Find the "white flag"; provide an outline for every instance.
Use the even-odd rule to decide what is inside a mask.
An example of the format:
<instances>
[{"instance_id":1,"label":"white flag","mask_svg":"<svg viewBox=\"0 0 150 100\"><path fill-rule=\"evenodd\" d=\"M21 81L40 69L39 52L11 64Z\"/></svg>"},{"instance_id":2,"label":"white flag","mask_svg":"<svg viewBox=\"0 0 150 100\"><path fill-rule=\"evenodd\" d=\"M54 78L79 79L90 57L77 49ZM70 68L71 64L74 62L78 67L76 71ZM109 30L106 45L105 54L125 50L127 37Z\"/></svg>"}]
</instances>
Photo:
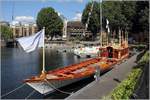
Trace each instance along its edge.
<instances>
[{"instance_id":1,"label":"white flag","mask_svg":"<svg viewBox=\"0 0 150 100\"><path fill-rule=\"evenodd\" d=\"M107 18L106 20L106 26L108 34L110 31L109 26L109 22Z\"/></svg>"},{"instance_id":2,"label":"white flag","mask_svg":"<svg viewBox=\"0 0 150 100\"><path fill-rule=\"evenodd\" d=\"M109 26L107 30L108 32L109 34L110 32Z\"/></svg>"},{"instance_id":3,"label":"white flag","mask_svg":"<svg viewBox=\"0 0 150 100\"><path fill-rule=\"evenodd\" d=\"M106 23L109 24L108 18L107 20L106 18Z\"/></svg>"},{"instance_id":4,"label":"white flag","mask_svg":"<svg viewBox=\"0 0 150 100\"><path fill-rule=\"evenodd\" d=\"M107 18L106 21L106 28L110 27L108 26L109 24L109 22Z\"/></svg>"},{"instance_id":5,"label":"white flag","mask_svg":"<svg viewBox=\"0 0 150 100\"><path fill-rule=\"evenodd\" d=\"M45 29L42 29L42 30L31 36L27 37L18 38L17 40L25 52L26 51L28 53L33 51L37 48L39 47L43 47L44 45L44 39Z\"/></svg>"}]
</instances>

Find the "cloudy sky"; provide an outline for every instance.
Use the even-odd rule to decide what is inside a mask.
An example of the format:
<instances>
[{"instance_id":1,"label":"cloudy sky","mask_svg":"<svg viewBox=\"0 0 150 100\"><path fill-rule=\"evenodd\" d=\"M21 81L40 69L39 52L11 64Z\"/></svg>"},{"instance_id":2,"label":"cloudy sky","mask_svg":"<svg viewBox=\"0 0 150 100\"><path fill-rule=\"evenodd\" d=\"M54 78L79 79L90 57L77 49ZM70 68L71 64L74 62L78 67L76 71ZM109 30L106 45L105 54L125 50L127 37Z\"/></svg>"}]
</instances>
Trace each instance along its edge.
<instances>
[{"instance_id":1,"label":"cloudy sky","mask_svg":"<svg viewBox=\"0 0 150 100\"><path fill-rule=\"evenodd\" d=\"M41 8L46 7L52 7L58 12L63 15L69 20L80 20L82 13L83 9L84 9L86 4L92 0L2 0L1 2L0 0L1 6L2 20L11 22L12 20L12 15L13 15L15 20L20 21L35 21L37 16L37 14L40 10Z\"/></svg>"}]
</instances>

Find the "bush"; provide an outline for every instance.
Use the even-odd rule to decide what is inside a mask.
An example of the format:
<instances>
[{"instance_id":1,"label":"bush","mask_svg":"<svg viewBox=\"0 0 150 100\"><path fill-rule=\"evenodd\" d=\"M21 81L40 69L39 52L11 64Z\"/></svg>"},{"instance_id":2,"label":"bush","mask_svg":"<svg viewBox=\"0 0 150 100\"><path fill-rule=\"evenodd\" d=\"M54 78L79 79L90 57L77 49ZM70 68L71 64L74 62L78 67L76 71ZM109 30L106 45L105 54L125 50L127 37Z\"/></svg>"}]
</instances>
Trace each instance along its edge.
<instances>
[{"instance_id":1,"label":"bush","mask_svg":"<svg viewBox=\"0 0 150 100\"><path fill-rule=\"evenodd\" d=\"M143 64L149 62L149 51L147 51L141 59L140 59L138 63L141 64Z\"/></svg>"},{"instance_id":2,"label":"bush","mask_svg":"<svg viewBox=\"0 0 150 100\"><path fill-rule=\"evenodd\" d=\"M117 100L118 99L129 99L132 94L134 90L134 88L138 79L138 77L139 77L141 73L141 69L139 68L135 68L137 69L133 69L131 73L128 75L127 79L126 79L119 84L118 87L113 90L110 97L113 99Z\"/></svg>"}]
</instances>

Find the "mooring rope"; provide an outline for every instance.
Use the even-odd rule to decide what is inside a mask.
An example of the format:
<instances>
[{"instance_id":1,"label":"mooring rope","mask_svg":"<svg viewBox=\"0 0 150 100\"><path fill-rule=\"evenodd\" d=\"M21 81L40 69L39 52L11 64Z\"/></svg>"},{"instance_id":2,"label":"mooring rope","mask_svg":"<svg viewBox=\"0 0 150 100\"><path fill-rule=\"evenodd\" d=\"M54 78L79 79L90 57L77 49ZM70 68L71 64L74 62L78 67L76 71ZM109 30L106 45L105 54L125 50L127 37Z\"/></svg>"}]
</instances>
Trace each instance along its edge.
<instances>
[{"instance_id":1,"label":"mooring rope","mask_svg":"<svg viewBox=\"0 0 150 100\"><path fill-rule=\"evenodd\" d=\"M27 99L31 96L37 91L33 90L25 99ZM38 86L40 86L45 82L43 82ZM44 89L45 89L45 88L44 87Z\"/></svg>"},{"instance_id":2,"label":"mooring rope","mask_svg":"<svg viewBox=\"0 0 150 100\"><path fill-rule=\"evenodd\" d=\"M17 90L21 88L25 85L25 83L23 84L9 92L2 95L1 98L6 96Z\"/></svg>"},{"instance_id":3,"label":"mooring rope","mask_svg":"<svg viewBox=\"0 0 150 100\"><path fill-rule=\"evenodd\" d=\"M26 100L27 99L35 93L33 92L37 92L34 90L24 99Z\"/></svg>"},{"instance_id":4,"label":"mooring rope","mask_svg":"<svg viewBox=\"0 0 150 100\"><path fill-rule=\"evenodd\" d=\"M65 94L69 94L69 95L74 93L72 91L72 93L64 91L61 90L57 88L53 85L50 83L45 79L46 82L54 89L60 92Z\"/></svg>"},{"instance_id":5,"label":"mooring rope","mask_svg":"<svg viewBox=\"0 0 150 100\"><path fill-rule=\"evenodd\" d=\"M45 90L45 86L44 84L43 91L43 95Z\"/></svg>"}]
</instances>

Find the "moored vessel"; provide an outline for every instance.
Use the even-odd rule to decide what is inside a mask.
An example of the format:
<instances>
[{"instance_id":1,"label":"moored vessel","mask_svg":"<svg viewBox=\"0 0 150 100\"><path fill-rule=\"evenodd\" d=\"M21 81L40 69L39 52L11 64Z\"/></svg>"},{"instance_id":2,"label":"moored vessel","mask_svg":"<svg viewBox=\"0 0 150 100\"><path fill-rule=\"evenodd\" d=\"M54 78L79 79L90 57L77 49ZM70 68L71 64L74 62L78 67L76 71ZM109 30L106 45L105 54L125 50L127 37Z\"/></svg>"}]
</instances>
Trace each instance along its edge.
<instances>
[{"instance_id":1,"label":"moored vessel","mask_svg":"<svg viewBox=\"0 0 150 100\"><path fill-rule=\"evenodd\" d=\"M26 83L33 88L42 94L46 94L46 93L54 91L57 88L59 88L70 84L76 82L85 78L87 78L95 74L96 67L99 67L101 71L102 72L108 70L110 70L115 63L116 65L117 61L114 59L97 58L93 58L79 63L64 67L65 68L60 68L50 71L42 73L40 76L31 77L31 78L25 80Z\"/></svg>"}]
</instances>

